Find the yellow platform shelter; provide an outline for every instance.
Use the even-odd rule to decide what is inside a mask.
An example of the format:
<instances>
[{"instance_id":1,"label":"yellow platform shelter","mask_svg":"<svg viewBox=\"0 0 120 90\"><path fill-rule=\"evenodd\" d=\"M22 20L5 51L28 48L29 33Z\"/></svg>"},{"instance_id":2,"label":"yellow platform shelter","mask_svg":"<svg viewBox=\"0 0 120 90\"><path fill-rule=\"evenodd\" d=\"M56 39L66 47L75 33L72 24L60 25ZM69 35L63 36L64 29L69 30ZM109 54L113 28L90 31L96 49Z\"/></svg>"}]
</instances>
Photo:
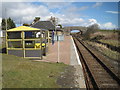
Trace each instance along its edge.
<instances>
[{"instance_id":1,"label":"yellow platform shelter","mask_svg":"<svg viewBox=\"0 0 120 90\"><path fill-rule=\"evenodd\" d=\"M48 34L48 30L35 28L31 27L23 26L21 26L19 27L7 30L6 35L6 46L7 54L10 54L26 58L38 58L42 59L42 56L45 55L46 55L47 50Z\"/></svg>"}]
</instances>

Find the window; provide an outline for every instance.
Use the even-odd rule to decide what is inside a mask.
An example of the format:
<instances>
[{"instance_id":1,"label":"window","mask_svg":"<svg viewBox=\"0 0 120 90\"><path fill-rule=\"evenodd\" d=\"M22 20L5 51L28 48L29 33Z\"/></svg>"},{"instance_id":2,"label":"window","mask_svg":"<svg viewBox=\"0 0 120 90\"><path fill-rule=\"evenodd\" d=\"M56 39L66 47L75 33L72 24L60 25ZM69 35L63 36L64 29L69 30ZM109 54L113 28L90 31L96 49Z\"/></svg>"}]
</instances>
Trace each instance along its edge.
<instances>
[{"instance_id":1,"label":"window","mask_svg":"<svg viewBox=\"0 0 120 90\"><path fill-rule=\"evenodd\" d=\"M22 48L22 42L20 41L8 41L8 48Z\"/></svg>"},{"instance_id":2,"label":"window","mask_svg":"<svg viewBox=\"0 0 120 90\"><path fill-rule=\"evenodd\" d=\"M21 32L10 32L6 33L8 34L8 39L22 39L22 37Z\"/></svg>"}]
</instances>

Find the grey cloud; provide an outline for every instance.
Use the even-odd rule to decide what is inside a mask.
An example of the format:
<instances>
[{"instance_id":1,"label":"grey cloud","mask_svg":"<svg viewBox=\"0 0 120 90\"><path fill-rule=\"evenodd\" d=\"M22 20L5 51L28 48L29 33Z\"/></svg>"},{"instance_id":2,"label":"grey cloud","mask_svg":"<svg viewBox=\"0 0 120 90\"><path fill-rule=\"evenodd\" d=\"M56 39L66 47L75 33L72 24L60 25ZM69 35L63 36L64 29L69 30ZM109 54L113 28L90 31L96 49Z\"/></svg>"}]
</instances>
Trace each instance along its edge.
<instances>
[{"instance_id":1,"label":"grey cloud","mask_svg":"<svg viewBox=\"0 0 120 90\"><path fill-rule=\"evenodd\" d=\"M41 5L36 6L30 3L21 3L16 2L12 3L3 3L2 13L2 17L5 18L5 16L7 15L7 17L10 17L16 21L16 23L19 23L21 21L25 23L31 23L35 16L45 17L46 15L50 15L50 12L49 11L45 6ZM8 14L6 14L5 13L5 7L7 9L6 13Z\"/></svg>"}]
</instances>

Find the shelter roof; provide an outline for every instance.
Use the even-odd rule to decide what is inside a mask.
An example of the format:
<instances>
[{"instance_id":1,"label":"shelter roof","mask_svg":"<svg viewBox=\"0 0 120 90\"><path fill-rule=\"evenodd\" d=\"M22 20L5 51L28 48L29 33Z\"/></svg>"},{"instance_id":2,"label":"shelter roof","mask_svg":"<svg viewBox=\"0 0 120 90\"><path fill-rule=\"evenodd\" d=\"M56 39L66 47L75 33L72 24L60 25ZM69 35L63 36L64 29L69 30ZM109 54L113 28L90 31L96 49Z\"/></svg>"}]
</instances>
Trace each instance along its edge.
<instances>
[{"instance_id":1,"label":"shelter roof","mask_svg":"<svg viewBox=\"0 0 120 90\"><path fill-rule=\"evenodd\" d=\"M7 32L18 31L38 31L42 29L40 29L31 27L25 26L21 26L7 30Z\"/></svg>"}]
</instances>

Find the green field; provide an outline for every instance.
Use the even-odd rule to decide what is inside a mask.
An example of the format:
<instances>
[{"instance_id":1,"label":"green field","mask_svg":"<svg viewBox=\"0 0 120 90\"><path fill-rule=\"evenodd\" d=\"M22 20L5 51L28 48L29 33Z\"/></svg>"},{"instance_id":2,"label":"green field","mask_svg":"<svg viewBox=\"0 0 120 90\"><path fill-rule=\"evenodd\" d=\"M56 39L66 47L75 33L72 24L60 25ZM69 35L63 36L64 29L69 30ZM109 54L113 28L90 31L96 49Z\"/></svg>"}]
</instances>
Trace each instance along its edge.
<instances>
[{"instance_id":1,"label":"green field","mask_svg":"<svg viewBox=\"0 0 120 90\"><path fill-rule=\"evenodd\" d=\"M64 69L69 65L66 65L62 63L55 63L41 62L25 59L21 58L16 56L3 54L2 57L2 63L3 73L2 77L3 83L2 81L3 87L4 88L57 88L61 87L56 83L58 76L62 73L60 72L64 72Z\"/></svg>"},{"instance_id":2,"label":"green field","mask_svg":"<svg viewBox=\"0 0 120 90\"><path fill-rule=\"evenodd\" d=\"M97 31L104 32L120 32L120 30L109 30L101 29Z\"/></svg>"}]
</instances>

